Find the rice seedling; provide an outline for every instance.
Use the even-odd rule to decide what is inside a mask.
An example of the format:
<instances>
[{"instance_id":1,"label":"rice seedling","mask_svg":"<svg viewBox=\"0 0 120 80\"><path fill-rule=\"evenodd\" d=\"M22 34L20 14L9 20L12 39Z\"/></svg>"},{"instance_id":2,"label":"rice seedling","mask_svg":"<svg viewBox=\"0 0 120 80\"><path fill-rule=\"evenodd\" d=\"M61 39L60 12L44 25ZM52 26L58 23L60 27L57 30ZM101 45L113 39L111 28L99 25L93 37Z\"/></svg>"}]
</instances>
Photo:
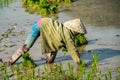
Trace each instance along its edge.
<instances>
[{"instance_id":1,"label":"rice seedling","mask_svg":"<svg viewBox=\"0 0 120 80\"><path fill-rule=\"evenodd\" d=\"M63 7L63 3L66 3L64 5L70 4L72 1L70 0L22 0L22 6L25 8L27 12L32 13L36 13L41 15L42 16L47 16L51 17L51 15L54 16L53 14L55 14L59 13L61 3Z\"/></svg>"},{"instance_id":2,"label":"rice seedling","mask_svg":"<svg viewBox=\"0 0 120 80\"><path fill-rule=\"evenodd\" d=\"M35 64L31 58L30 59L29 53L25 53L22 57L23 57L23 61L21 65L17 64L17 65L10 66L10 68L12 76L11 77L7 70L7 66L3 65L5 64L0 64L0 79L3 80L8 80L13 77L13 79L20 80L100 80L104 78L104 80L111 80L113 79L112 75L112 71L109 67L108 70L106 71L108 71L105 75L101 75L103 74L99 67L98 66L99 55L97 54L92 53L93 58L92 63L89 69L86 66L84 62L83 64L83 62L79 64L77 69L75 71L74 69L74 65L73 65L69 63L67 65L67 69L64 69L63 65L61 65L63 64L59 62L52 64L44 64L44 69L42 72L40 68L37 69L39 70L35 70L36 65ZM118 75L116 76L116 80L119 80L120 76L120 68L117 69Z\"/></svg>"},{"instance_id":3,"label":"rice seedling","mask_svg":"<svg viewBox=\"0 0 120 80\"><path fill-rule=\"evenodd\" d=\"M78 46L83 45L88 43L88 42L84 35L85 34L78 34L76 37L75 35L75 39L74 43L75 41L75 46L77 46L80 45Z\"/></svg>"}]
</instances>

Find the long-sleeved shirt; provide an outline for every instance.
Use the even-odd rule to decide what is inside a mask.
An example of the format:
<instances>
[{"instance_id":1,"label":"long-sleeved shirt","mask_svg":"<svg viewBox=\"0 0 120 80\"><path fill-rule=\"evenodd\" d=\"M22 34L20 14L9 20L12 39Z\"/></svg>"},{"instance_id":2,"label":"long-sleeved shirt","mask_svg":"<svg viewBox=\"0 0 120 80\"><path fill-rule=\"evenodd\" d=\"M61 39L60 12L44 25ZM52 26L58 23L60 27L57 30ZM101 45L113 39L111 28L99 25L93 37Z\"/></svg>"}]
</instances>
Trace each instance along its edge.
<instances>
[{"instance_id":1,"label":"long-sleeved shirt","mask_svg":"<svg viewBox=\"0 0 120 80\"><path fill-rule=\"evenodd\" d=\"M80 62L80 59L77 51L74 45L74 36L72 32L72 31L67 28L63 26L63 24L57 21L53 20L49 18L42 18L41 22L40 23L39 25L37 20L34 24L33 23L32 29L25 43L28 49L29 48L34 44L34 43L36 39L40 36L40 41L43 55L45 53L49 53L55 51L57 51L60 47L65 46L70 54L74 61L75 62Z\"/></svg>"}]
</instances>

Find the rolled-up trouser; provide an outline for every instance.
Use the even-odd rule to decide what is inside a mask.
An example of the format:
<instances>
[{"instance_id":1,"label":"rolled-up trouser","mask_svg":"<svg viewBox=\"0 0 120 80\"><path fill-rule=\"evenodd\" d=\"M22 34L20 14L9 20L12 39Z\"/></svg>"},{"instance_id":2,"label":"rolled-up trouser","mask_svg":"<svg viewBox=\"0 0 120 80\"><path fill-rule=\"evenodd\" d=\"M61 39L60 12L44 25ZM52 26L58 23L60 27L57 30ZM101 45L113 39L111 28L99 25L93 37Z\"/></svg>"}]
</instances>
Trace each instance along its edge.
<instances>
[{"instance_id":1,"label":"rolled-up trouser","mask_svg":"<svg viewBox=\"0 0 120 80\"><path fill-rule=\"evenodd\" d=\"M32 26L31 31L30 31L28 36L25 42L26 48L30 49L36 40L40 35L40 26L39 28L38 24L36 20Z\"/></svg>"},{"instance_id":2,"label":"rolled-up trouser","mask_svg":"<svg viewBox=\"0 0 120 80\"><path fill-rule=\"evenodd\" d=\"M30 31L28 36L25 42L26 48L30 49L36 40L40 35L40 27L38 25L37 21L33 23L35 24L32 25L31 31ZM57 52L50 52L52 53L48 53L47 56L52 59L53 62L56 56Z\"/></svg>"}]
</instances>

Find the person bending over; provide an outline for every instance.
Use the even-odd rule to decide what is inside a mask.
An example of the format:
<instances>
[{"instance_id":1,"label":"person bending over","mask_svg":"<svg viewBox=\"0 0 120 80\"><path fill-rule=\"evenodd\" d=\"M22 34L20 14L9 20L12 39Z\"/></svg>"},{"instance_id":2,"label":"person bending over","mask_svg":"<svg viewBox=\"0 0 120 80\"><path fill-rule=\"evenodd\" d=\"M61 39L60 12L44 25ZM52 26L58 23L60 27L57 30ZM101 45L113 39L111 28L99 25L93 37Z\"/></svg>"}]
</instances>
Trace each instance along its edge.
<instances>
[{"instance_id":1,"label":"person bending over","mask_svg":"<svg viewBox=\"0 0 120 80\"><path fill-rule=\"evenodd\" d=\"M80 28L79 28L80 26L70 25L69 26L69 21L67 24L67 22L63 24L59 22L56 20L54 20L50 18L39 18L38 20L33 23L35 24L33 24L30 32L25 42L22 47L21 47L15 52L7 63L7 65L12 65L17 60L21 57L21 55L25 53L26 52L28 52L33 45L37 38L40 37L40 39L42 54L43 54L50 53L48 54L47 54L46 63L53 63L56 56L57 52L61 47L65 47L68 51L70 55L75 63L79 63L81 62L79 54L74 43L75 36L79 34L80 34ZM84 27L85 26L81 25L82 26ZM73 28L72 26L73 26L75 27ZM80 21L79 18L78 20ZM75 21L74 19L73 22Z\"/></svg>"}]
</instances>

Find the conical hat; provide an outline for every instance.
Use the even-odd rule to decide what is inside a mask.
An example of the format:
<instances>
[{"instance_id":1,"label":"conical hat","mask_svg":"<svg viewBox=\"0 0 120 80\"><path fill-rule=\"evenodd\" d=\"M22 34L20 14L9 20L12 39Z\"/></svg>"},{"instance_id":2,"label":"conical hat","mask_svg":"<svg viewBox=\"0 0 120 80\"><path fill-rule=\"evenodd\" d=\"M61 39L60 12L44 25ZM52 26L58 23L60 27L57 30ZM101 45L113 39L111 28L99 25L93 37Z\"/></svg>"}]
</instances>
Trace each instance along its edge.
<instances>
[{"instance_id":1,"label":"conical hat","mask_svg":"<svg viewBox=\"0 0 120 80\"><path fill-rule=\"evenodd\" d=\"M69 29L76 32L80 33L85 34L87 33L86 29L84 25L80 19L75 19L73 20L72 20L64 22L64 24L63 25Z\"/></svg>"}]
</instances>

